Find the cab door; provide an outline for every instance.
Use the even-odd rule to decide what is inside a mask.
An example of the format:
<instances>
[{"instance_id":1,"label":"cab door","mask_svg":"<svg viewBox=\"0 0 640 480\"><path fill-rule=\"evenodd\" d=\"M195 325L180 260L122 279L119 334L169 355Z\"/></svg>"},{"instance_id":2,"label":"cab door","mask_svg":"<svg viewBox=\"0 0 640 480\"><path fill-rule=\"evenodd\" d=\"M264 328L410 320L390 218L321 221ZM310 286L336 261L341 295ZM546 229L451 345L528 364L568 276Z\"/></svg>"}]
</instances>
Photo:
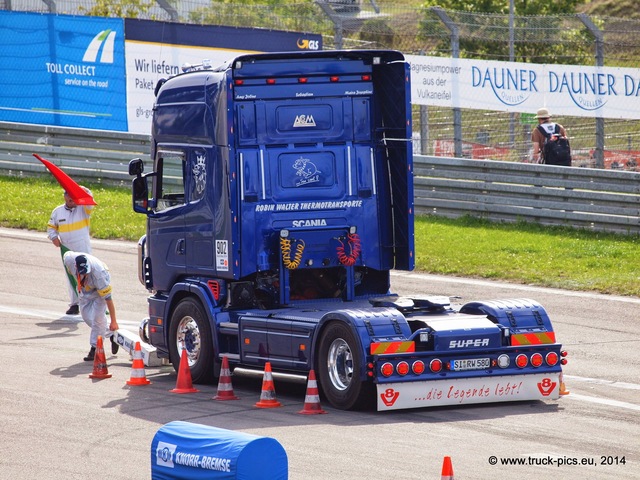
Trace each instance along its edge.
<instances>
[{"instance_id":1,"label":"cab door","mask_svg":"<svg viewBox=\"0 0 640 480\"><path fill-rule=\"evenodd\" d=\"M152 201L153 209L148 218L148 252L151 262L154 289L161 291L169 291L177 278L184 274L186 269L186 247L184 214L187 205L185 195L185 152L180 150L164 150L159 147L154 162L154 167L153 196Z\"/></svg>"}]
</instances>

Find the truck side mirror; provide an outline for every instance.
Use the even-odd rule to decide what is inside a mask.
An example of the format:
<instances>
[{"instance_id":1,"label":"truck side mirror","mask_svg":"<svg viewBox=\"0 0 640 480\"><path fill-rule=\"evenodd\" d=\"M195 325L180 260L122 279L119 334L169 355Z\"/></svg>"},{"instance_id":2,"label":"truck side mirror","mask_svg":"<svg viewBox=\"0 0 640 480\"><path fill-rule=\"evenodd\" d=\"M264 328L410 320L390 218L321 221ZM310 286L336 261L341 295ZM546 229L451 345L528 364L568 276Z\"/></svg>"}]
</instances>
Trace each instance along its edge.
<instances>
[{"instance_id":1,"label":"truck side mirror","mask_svg":"<svg viewBox=\"0 0 640 480\"><path fill-rule=\"evenodd\" d=\"M147 214L149 210L149 203L148 194L149 192L147 178L139 175L133 179L132 186L133 208L134 212Z\"/></svg>"},{"instance_id":2,"label":"truck side mirror","mask_svg":"<svg viewBox=\"0 0 640 480\"><path fill-rule=\"evenodd\" d=\"M138 177L140 177L144 170L144 166L143 161L139 158L135 159L132 159L129 163L128 172L129 170L129 175L133 176L134 175Z\"/></svg>"}]
</instances>

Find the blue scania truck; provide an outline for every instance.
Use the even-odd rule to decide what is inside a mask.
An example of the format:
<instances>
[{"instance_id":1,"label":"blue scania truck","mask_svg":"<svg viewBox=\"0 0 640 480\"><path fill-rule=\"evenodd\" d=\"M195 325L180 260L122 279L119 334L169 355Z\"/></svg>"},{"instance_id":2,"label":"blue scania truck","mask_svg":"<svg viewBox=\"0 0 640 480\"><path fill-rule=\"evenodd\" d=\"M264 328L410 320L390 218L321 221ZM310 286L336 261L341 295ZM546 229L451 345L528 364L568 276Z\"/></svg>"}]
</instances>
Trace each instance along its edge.
<instances>
[{"instance_id":1,"label":"blue scania truck","mask_svg":"<svg viewBox=\"0 0 640 480\"><path fill-rule=\"evenodd\" d=\"M151 171L145 173L142 159L130 161L134 211L147 215L147 233L139 241L139 277L150 293L143 337L177 368L185 350L194 383L212 382L219 375L223 356L231 367L263 369L268 361L274 371L305 374L314 369L322 396L337 409L375 408L381 410L503 401L558 399L563 392L562 369L565 359L545 309L535 301L524 299L477 301L454 307L447 297L423 295L410 298L391 293L390 271L414 269L412 134L409 66L400 52L384 50L355 50L242 55L214 69L204 63L157 84L152 126Z\"/></svg>"}]
</instances>

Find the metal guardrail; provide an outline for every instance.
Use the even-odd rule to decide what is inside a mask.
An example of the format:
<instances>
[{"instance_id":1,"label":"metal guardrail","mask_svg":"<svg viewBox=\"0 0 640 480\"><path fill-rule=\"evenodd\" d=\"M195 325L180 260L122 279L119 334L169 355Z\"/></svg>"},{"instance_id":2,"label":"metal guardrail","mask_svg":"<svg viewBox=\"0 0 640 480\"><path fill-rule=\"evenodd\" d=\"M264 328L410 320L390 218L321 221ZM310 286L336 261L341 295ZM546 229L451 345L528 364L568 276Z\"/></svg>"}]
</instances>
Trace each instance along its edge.
<instances>
[{"instance_id":1,"label":"metal guardrail","mask_svg":"<svg viewBox=\"0 0 640 480\"><path fill-rule=\"evenodd\" d=\"M414 160L414 197L416 214L429 214L454 218L466 214L494 221L514 222L520 220L547 225L560 225L629 234L640 234L640 173L635 172L569 167L560 167L488 160L478 160L415 155ZM150 150L150 136L135 134L0 122L0 174L18 176L47 174L47 169L31 154L36 153L53 162L74 178L91 180L116 185L129 185L128 164L130 159L140 157L147 160Z\"/></svg>"},{"instance_id":2,"label":"metal guardrail","mask_svg":"<svg viewBox=\"0 0 640 480\"><path fill-rule=\"evenodd\" d=\"M417 214L429 214L454 218L467 214L495 221L515 222L520 220L547 225L559 225L628 234L640 234L640 173L636 172L529 164L488 160L474 160L454 158L423 156L414 156L414 192L415 210Z\"/></svg>"},{"instance_id":3,"label":"metal guardrail","mask_svg":"<svg viewBox=\"0 0 640 480\"><path fill-rule=\"evenodd\" d=\"M79 129L39 125L0 122L0 172L5 175L18 176L45 174L47 170L42 163L32 155L35 153L50 161L74 178L96 181L114 185L129 184L131 179L128 173L128 162L135 157L149 158L151 136L121 132Z\"/></svg>"}]
</instances>

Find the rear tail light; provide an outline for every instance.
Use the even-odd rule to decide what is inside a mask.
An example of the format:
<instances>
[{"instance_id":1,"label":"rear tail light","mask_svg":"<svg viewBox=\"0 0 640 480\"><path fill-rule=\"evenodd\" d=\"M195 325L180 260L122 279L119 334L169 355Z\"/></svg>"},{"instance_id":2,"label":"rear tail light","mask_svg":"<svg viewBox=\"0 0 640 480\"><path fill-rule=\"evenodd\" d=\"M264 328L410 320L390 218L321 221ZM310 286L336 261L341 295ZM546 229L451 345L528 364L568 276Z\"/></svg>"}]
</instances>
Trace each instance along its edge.
<instances>
[{"instance_id":1,"label":"rear tail light","mask_svg":"<svg viewBox=\"0 0 640 480\"><path fill-rule=\"evenodd\" d=\"M374 377L374 371L375 365L371 362L370 361L367 365L367 369L366 374L368 377Z\"/></svg>"},{"instance_id":2,"label":"rear tail light","mask_svg":"<svg viewBox=\"0 0 640 480\"><path fill-rule=\"evenodd\" d=\"M541 366L543 363L543 356L539 353L534 353L531 357L531 365L536 368Z\"/></svg>"},{"instance_id":3,"label":"rear tail light","mask_svg":"<svg viewBox=\"0 0 640 480\"><path fill-rule=\"evenodd\" d=\"M438 359L434 359L429 363L429 367L431 371L431 372L436 373L440 372L442 369L442 365L443 367L442 361Z\"/></svg>"},{"instance_id":4,"label":"rear tail light","mask_svg":"<svg viewBox=\"0 0 640 480\"><path fill-rule=\"evenodd\" d=\"M381 367L381 374L385 377L390 377L393 373L394 369L392 364L388 362L384 363Z\"/></svg>"},{"instance_id":5,"label":"rear tail light","mask_svg":"<svg viewBox=\"0 0 640 480\"><path fill-rule=\"evenodd\" d=\"M528 359L526 355L524 354L519 354L518 356L517 354L515 361L516 365L520 368L525 368L528 364Z\"/></svg>"},{"instance_id":6,"label":"rear tail light","mask_svg":"<svg viewBox=\"0 0 640 480\"><path fill-rule=\"evenodd\" d=\"M558 354L554 352L548 352L545 358L546 363L550 366L554 366L558 363L559 359Z\"/></svg>"},{"instance_id":7,"label":"rear tail light","mask_svg":"<svg viewBox=\"0 0 640 480\"><path fill-rule=\"evenodd\" d=\"M507 354L503 354L498 357L497 361L497 365L501 368L507 368L510 364L510 359L508 355Z\"/></svg>"},{"instance_id":8,"label":"rear tail light","mask_svg":"<svg viewBox=\"0 0 640 480\"><path fill-rule=\"evenodd\" d=\"M409 371L409 366L407 362L403 361L398 363L396 369L398 374L402 376L408 375Z\"/></svg>"},{"instance_id":9,"label":"rear tail light","mask_svg":"<svg viewBox=\"0 0 640 480\"><path fill-rule=\"evenodd\" d=\"M425 363L419 360L415 361L412 365L412 370L414 374L418 375L422 374L425 370Z\"/></svg>"}]
</instances>

